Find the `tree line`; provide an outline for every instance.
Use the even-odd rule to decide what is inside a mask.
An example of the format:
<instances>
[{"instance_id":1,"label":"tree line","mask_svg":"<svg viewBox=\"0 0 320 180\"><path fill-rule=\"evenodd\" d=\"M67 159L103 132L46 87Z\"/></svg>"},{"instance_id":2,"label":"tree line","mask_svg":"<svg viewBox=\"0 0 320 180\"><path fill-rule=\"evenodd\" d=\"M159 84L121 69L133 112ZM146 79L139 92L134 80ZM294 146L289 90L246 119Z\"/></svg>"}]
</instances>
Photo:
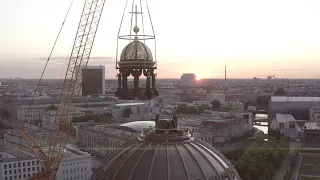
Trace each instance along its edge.
<instances>
[{"instance_id":1,"label":"tree line","mask_svg":"<svg viewBox=\"0 0 320 180\"><path fill-rule=\"evenodd\" d=\"M209 110L218 110L221 106L221 102L218 100L214 100L211 102L211 106L213 107L209 107L209 105L205 104L203 104L199 106L189 106L186 104L182 104L178 105L176 109L176 113L181 114L200 114L204 112L202 111Z\"/></svg>"},{"instance_id":2,"label":"tree line","mask_svg":"<svg viewBox=\"0 0 320 180\"><path fill-rule=\"evenodd\" d=\"M107 122L112 120L112 115L108 114L105 114L101 115L90 115L78 117L75 117L72 119L72 123L87 122L91 120L93 120L95 122Z\"/></svg>"},{"instance_id":3,"label":"tree line","mask_svg":"<svg viewBox=\"0 0 320 180\"><path fill-rule=\"evenodd\" d=\"M267 141L263 139L258 139L247 148L243 154L235 163L235 167L240 175L244 180L265 180L272 179L274 173L281 163L283 159L288 152L288 145L289 147L288 140L284 137L278 138L271 136L269 136Z\"/></svg>"}]
</instances>

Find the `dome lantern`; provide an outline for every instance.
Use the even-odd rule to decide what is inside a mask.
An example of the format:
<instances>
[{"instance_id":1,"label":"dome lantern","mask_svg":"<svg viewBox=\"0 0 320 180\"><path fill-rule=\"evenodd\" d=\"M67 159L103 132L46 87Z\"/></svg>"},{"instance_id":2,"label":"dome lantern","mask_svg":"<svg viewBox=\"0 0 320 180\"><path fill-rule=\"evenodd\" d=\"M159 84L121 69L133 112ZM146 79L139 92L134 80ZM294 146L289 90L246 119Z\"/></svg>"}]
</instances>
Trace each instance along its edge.
<instances>
[{"instance_id":1,"label":"dome lantern","mask_svg":"<svg viewBox=\"0 0 320 180\"><path fill-rule=\"evenodd\" d=\"M156 54L156 48L153 54L148 46L146 45L148 40L154 41L154 48L155 46L155 37L148 5L145 0L137 1L132 0L132 9L130 11L131 17L130 28L130 32L120 36L120 32L123 18L122 18L119 30L117 46L116 67L119 71L117 75L118 82L118 86L117 90L115 94L119 99L131 100L138 99L142 100L151 99L159 94L156 88L156 75L155 70L157 69ZM152 31L152 35L145 34L145 32L148 32L143 24L146 24L146 18L144 21L143 15L144 15L142 6L146 8L150 22ZM119 40L123 40L128 41L127 45L122 49L120 56L118 56ZM133 87L128 85L128 78L130 75L134 77ZM141 76L144 76L146 80L145 87L140 87ZM142 26L138 27L138 19L140 20ZM128 5L126 3L125 12ZM142 5L142 2L145 2L145 5ZM138 12L138 6L140 7ZM135 11L133 8L135 6Z\"/></svg>"}]
</instances>

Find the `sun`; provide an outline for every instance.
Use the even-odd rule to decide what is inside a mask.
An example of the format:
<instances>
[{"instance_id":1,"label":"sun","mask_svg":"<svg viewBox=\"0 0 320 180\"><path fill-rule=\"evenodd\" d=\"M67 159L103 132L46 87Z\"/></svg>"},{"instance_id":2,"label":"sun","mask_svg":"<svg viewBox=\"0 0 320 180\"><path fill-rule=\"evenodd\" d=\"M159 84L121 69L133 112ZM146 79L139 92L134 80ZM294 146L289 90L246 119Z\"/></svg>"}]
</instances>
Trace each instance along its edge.
<instances>
[{"instance_id":1,"label":"sun","mask_svg":"<svg viewBox=\"0 0 320 180\"><path fill-rule=\"evenodd\" d=\"M201 80L202 79L202 75L198 74L196 76L196 80Z\"/></svg>"}]
</instances>

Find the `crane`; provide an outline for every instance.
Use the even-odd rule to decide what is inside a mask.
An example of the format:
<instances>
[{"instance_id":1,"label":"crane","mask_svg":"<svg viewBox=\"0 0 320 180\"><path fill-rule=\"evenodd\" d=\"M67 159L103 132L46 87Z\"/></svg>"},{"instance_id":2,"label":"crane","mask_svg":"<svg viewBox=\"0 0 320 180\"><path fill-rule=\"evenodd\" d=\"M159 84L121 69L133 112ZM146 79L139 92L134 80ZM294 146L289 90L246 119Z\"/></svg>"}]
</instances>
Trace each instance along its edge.
<instances>
[{"instance_id":1,"label":"crane","mask_svg":"<svg viewBox=\"0 0 320 180\"><path fill-rule=\"evenodd\" d=\"M105 2L105 0L85 0L81 16L76 35L71 53L64 80L60 98L60 102L58 106L52 132L49 141L49 147L48 152L42 149L37 142L28 131L25 125L21 125L21 132L22 136L41 164L42 171L34 175L31 179L38 180L55 180L57 171L63 154L68 137L68 131L71 126L71 121L75 108L75 107L71 105L73 99L75 100L81 87L81 80L80 71L87 66L98 27Z\"/></svg>"}]
</instances>

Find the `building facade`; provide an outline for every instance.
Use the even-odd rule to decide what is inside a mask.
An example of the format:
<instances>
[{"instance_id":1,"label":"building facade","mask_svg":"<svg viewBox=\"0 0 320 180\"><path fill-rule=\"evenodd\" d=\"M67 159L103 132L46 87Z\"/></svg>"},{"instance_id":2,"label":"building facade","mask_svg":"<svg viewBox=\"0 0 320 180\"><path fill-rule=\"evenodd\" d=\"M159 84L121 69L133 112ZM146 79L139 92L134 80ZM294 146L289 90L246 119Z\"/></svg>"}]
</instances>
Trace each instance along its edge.
<instances>
[{"instance_id":1,"label":"building facade","mask_svg":"<svg viewBox=\"0 0 320 180\"><path fill-rule=\"evenodd\" d=\"M37 121L41 120L42 116L43 113L45 112L50 108L51 104L43 104L41 105L31 105L30 108L26 105L22 105L17 108L17 119L23 121L23 120L30 121Z\"/></svg>"},{"instance_id":2,"label":"building facade","mask_svg":"<svg viewBox=\"0 0 320 180\"><path fill-rule=\"evenodd\" d=\"M130 108L132 112L132 115L144 116L148 114L149 113L155 112L159 112L160 107L155 107L154 102L152 101L135 101L133 102L124 102L116 104L112 106L112 116L115 118L119 118L123 117L125 109Z\"/></svg>"},{"instance_id":3,"label":"building facade","mask_svg":"<svg viewBox=\"0 0 320 180\"><path fill-rule=\"evenodd\" d=\"M41 166L39 162L34 155L26 151L22 151L16 148L9 149L0 149L0 156L1 159L0 164L0 180L23 180L28 179L35 174L41 170ZM74 150L65 152L61 161L59 168L57 172L56 180L88 180L92 177L91 160L91 156L87 153L82 152L78 150Z\"/></svg>"},{"instance_id":4,"label":"building facade","mask_svg":"<svg viewBox=\"0 0 320 180\"><path fill-rule=\"evenodd\" d=\"M305 142L308 146L312 146L319 147L320 143L320 127L319 123L313 122L306 122L303 128L304 132L304 138Z\"/></svg>"},{"instance_id":5,"label":"building facade","mask_svg":"<svg viewBox=\"0 0 320 180\"><path fill-rule=\"evenodd\" d=\"M281 133L288 137L295 139L299 139L303 138L304 134L303 130L300 127L297 123L296 119L290 114L285 114L277 113L271 123L270 128L275 129L279 129Z\"/></svg>"},{"instance_id":6,"label":"building facade","mask_svg":"<svg viewBox=\"0 0 320 180\"><path fill-rule=\"evenodd\" d=\"M79 94L80 94L83 96L94 95L101 94L105 94L105 66L87 66L87 68L81 70L81 74L82 86Z\"/></svg>"},{"instance_id":7,"label":"building facade","mask_svg":"<svg viewBox=\"0 0 320 180\"><path fill-rule=\"evenodd\" d=\"M78 146L84 151L89 152L97 156L104 157L110 154L116 150L124 144L136 138L140 135L144 128L148 128L155 125L153 121L136 121L128 123L115 125L106 125L80 126L76 128L77 132L76 133L78 137L77 138L79 141Z\"/></svg>"},{"instance_id":8,"label":"building facade","mask_svg":"<svg viewBox=\"0 0 320 180\"><path fill-rule=\"evenodd\" d=\"M179 115L178 127L180 128L189 130L191 134L195 137L204 141L212 145L219 143L223 143L228 141L232 139L243 135L247 132L253 127L252 122L252 114L248 112L249 113L244 113L229 115L225 115L221 116L221 114L215 114L217 113L209 114L208 112L205 114L200 116L196 115L189 115L187 116L183 115Z\"/></svg>"},{"instance_id":9,"label":"building facade","mask_svg":"<svg viewBox=\"0 0 320 180\"><path fill-rule=\"evenodd\" d=\"M312 107L316 107L320 106L320 97L299 97L279 96L272 96L269 101L268 106L268 116L270 120L274 118L277 113L287 114L291 114L295 119L302 120L309 120L310 110Z\"/></svg>"},{"instance_id":10,"label":"building facade","mask_svg":"<svg viewBox=\"0 0 320 180\"><path fill-rule=\"evenodd\" d=\"M19 151L18 149L12 149L6 150L2 149L1 151L0 149L0 159L1 157L0 166L0 179L3 180L24 180L29 178L36 173L40 171L41 167L41 166L37 160L30 154L26 152L22 152L20 153L22 157L21 158L20 162L18 162L18 158L17 158Z\"/></svg>"},{"instance_id":11,"label":"building facade","mask_svg":"<svg viewBox=\"0 0 320 180\"><path fill-rule=\"evenodd\" d=\"M52 111L47 111L42 114L42 127L48 129L52 129L53 127L54 122L56 117L56 111L54 110ZM85 112L80 111L76 107L75 110L73 114L73 116L70 112L68 119L71 121L72 119L70 118L75 117L80 117L85 116Z\"/></svg>"},{"instance_id":12,"label":"building facade","mask_svg":"<svg viewBox=\"0 0 320 180\"><path fill-rule=\"evenodd\" d=\"M78 134L79 138L79 147L84 151L89 152L94 155L102 157L104 157L110 154L116 150L121 146L131 140L135 138L137 136L133 133L122 130L116 129L110 126L101 126L97 125L99 126L82 126L76 129L81 132L76 134Z\"/></svg>"},{"instance_id":13,"label":"building facade","mask_svg":"<svg viewBox=\"0 0 320 180\"><path fill-rule=\"evenodd\" d=\"M69 147L69 152L65 152L61 161L59 168L57 172L57 179L62 180L88 180L91 178L92 174L92 166L91 155L87 153L79 151L80 150L74 149L70 149Z\"/></svg>"},{"instance_id":14,"label":"building facade","mask_svg":"<svg viewBox=\"0 0 320 180\"><path fill-rule=\"evenodd\" d=\"M310 110L310 116L309 114L310 120L309 118L310 122L313 122L320 123L320 107L312 107Z\"/></svg>"}]
</instances>

